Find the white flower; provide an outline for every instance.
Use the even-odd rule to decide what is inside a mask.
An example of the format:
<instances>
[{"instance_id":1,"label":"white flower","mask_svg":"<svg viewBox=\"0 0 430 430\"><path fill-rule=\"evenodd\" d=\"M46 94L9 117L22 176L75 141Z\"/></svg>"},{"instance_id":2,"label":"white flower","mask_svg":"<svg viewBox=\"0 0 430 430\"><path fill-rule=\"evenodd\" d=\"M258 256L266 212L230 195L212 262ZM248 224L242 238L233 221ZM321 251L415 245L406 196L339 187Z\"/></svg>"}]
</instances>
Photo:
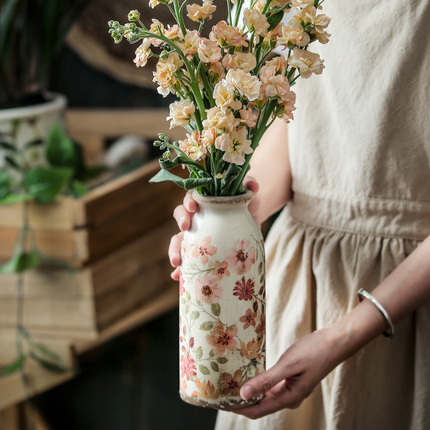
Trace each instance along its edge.
<instances>
[{"instance_id":1,"label":"white flower","mask_svg":"<svg viewBox=\"0 0 430 430\"><path fill-rule=\"evenodd\" d=\"M256 59L254 54L250 53L236 52L232 54L226 54L223 59L222 63L226 70L234 69L235 70L240 69L245 72L249 72L255 68L257 64Z\"/></svg>"},{"instance_id":2,"label":"white flower","mask_svg":"<svg viewBox=\"0 0 430 430\"><path fill-rule=\"evenodd\" d=\"M261 83L257 77L245 72L241 70L236 70L230 69L227 73L225 80L223 80L224 84L225 85L237 90L241 96L245 96L250 102L258 98L260 91Z\"/></svg>"},{"instance_id":3,"label":"white flower","mask_svg":"<svg viewBox=\"0 0 430 430\"><path fill-rule=\"evenodd\" d=\"M151 55L152 54L150 49L149 48L152 42L148 39L150 38L147 38L143 39L142 44L136 49L135 53L136 57L133 61L136 65L136 67L142 67L146 65L148 59Z\"/></svg>"},{"instance_id":4,"label":"white flower","mask_svg":"<svg viewBox=\"0 0 430 430\"><path fill-rule=\"evenodd\" d=\"M235 100L234 96L234 92L230 86L225 85L224 81L217 83L214 89L213 96L215 100L217 106L224 110L229 108L234 110L238 110L242 107L242 103L238 100Z\"/></svg>"},{"instance_id":5,"label":"white flower","mask_svg":"<svg viewBox=\"0 0 430 430\"><path fill-rule=\"evenodd\" d=\"M251 140L247 139L247 131L246 127L242 127L232 131L228 136L223 135L216 139L220 139L219 145L219 149L225 151L223 156L223 160L227 162L236 164L241 166L245 161L245 155L253 152L253 149L251 147ZM214 145L217 146L217 141Z\"/></svg>"},{"instance_id":6,"label":"white flower","mask_svg":"<svg viewBox=\"0 0 430 430\"><path fill-rule=\"evenodd\" d=\"M313 73L317 74L321 74L324 68L323 62L318 54L303 50L295 47L293 55L289 58L288 63L293 67L299 69L301 76L305 79L309 78Z\"/></svg>"},{"instance_id":7,"label":"white flower","mask_svg":"<svg viewBox=\"0 0 430 430\"><path fill-rule=\"evenodd\" d=\"M270 26L265 15L261 14L259 11L254 8L251 10L245 7L244 12L244 17L243 21L244 25L248 27L249 29L254 30L256 34L263 36L267 35L267 30Z\"/></svg>"}]
</instances>

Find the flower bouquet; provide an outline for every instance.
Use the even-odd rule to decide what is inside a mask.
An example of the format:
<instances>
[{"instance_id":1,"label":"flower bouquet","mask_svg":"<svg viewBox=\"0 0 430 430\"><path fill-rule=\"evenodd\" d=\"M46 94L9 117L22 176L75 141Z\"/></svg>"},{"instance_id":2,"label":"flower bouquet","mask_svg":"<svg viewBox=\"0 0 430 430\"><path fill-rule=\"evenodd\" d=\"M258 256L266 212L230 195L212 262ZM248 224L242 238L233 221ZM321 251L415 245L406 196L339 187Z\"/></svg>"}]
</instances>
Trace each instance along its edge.
<instances>
[{"instance_id":1,"label":"flower bouquet","mask_svg":"<svg viewBox=\"0 0 430 430\"><path fill-rule=\"evenodd\" d=\"M328 43L329 34L325 31L331 19L319 12L323 0L253 0L246 8L243 0L227 1L227 19L213 25L208 38L201 36L205 23L210 20L216 8L211 0L203 0L203 4L186 4L188 0L150 0L151 8L161 4L169 9L176 21L175 25L166 27L156 19L148 29L142 24L138 10L131 11L128 16L129 23L122 25L115 21L109 21L110 33L117 44L125 37L130 43L142 42L136 51L135 66L145 66L149 57L158 57L154 78L161 95L175 94L179 100L170 105L170 127L182 127L187 130L186 139L171 143L167 134L161 133L154 144L164 151L160 164L161 170L150 181L155 182L170 180L188 190L193 189L200 209L194 217L192 229L184 234L181 251L182 260L180 286L181 304L181 397L190 403L212 408L233 408L255 403L258 399L244 402L239 395L239 390L246 380L265 369L265 301L264 248L261 233L246 208L252 196L243 189L243 180L250 167L250 160L262 137L277 117L289 122L293 117L296 94L290 89L300 77L307 79L313 74L321 74L324 66L320 56L307 50L313 41ZM189 177L184 179L169 171L179 165L188 168ZM198 29L188 30L184 20L185 9L189 19L198 25ZM274 49L283 50L284 55L274 56ZM287 12L289 16L287 23L282 22Z\"/></svg>"}]
</instances>

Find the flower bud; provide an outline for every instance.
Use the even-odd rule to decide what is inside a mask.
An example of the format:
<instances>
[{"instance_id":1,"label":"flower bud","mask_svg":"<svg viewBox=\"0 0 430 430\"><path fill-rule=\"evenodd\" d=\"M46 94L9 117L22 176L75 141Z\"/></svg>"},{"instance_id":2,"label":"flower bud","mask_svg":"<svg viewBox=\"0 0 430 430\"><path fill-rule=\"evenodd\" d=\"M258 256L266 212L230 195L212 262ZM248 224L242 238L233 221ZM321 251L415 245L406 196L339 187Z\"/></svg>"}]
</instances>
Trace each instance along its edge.
<instances>
[{"instance_id":1,"label":"flower bud","mask_svg":"<svg viewBox=\"0 0 430 430\"><path fill-rule=\"evenodd\" d=\"M135 21L139 20L140 16L140 14L137 10L133 10L129 12L128 16L128 20L131 21Z\"/></svg>"}]
</instances>

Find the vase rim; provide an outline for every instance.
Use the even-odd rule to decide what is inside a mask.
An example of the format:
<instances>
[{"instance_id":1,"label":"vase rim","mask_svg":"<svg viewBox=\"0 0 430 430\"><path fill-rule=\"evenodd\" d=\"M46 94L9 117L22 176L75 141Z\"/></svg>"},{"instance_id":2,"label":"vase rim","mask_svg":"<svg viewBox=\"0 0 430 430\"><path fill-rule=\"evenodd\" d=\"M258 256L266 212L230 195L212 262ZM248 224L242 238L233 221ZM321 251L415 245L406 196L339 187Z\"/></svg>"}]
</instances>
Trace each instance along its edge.
<instances>
[{"instance_id":1,"label":"vase rim","mask_svg":"<svg viewBox=\"0 0 430 430\"><path fill-rule=\"evenodd\" d=\"M193 190L192 196L195 201L200 204L246 204L250 202L254 195L253 191L246 190L244 194L237 195L231 196L208 196L200 195L197 191Z\"/></svg>"},{"instance_id":2,"label":"vase rim","mask_svg":"<svg viewBox=\"0 0 430 430\"><path fill-rule=\"evenodd\" d=\"M51 99L43 103L28 106L5 109L0 110L0 120L5 121L13 119L23 118L31 116L37 116L64 109L67 103L67 98L63 94L50 92L45 95Z\"/></svg>"}]
</instances>

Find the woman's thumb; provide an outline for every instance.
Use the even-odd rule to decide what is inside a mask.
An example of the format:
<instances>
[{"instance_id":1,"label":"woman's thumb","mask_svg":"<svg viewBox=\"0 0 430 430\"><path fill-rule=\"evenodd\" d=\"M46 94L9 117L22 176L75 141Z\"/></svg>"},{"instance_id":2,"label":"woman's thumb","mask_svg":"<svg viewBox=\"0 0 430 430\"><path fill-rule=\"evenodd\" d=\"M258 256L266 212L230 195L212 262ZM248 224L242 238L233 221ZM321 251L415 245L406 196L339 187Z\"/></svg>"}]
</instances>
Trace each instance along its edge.
<instances>
[{"instance_id":1,"label":"woman's thumb","mask_svg":"<svg viewBox=\"0 0 430 430\"><path fill-rule=\"evenodd\" d=\"M247 400L255 397L259 395L264 394L272 389L278 383L286 378L285 374L280 369L278 370L279 365L275 365L275 366L268 370L252 378L242 387L240 391L240 395L242 399Z\"/></svg>"},{"instance_id":2,"label":"woman's thumb","mask_svg":"<svg viewBox=\"0 0 430 430\"><path fill-rule=\"evenodd\" d=\"M255 178L251 176L246 176L243 181L243 187L247 189L248 189L254 193L254 196L259 190L259 185Z\"/></svg>"}]
</instances>

